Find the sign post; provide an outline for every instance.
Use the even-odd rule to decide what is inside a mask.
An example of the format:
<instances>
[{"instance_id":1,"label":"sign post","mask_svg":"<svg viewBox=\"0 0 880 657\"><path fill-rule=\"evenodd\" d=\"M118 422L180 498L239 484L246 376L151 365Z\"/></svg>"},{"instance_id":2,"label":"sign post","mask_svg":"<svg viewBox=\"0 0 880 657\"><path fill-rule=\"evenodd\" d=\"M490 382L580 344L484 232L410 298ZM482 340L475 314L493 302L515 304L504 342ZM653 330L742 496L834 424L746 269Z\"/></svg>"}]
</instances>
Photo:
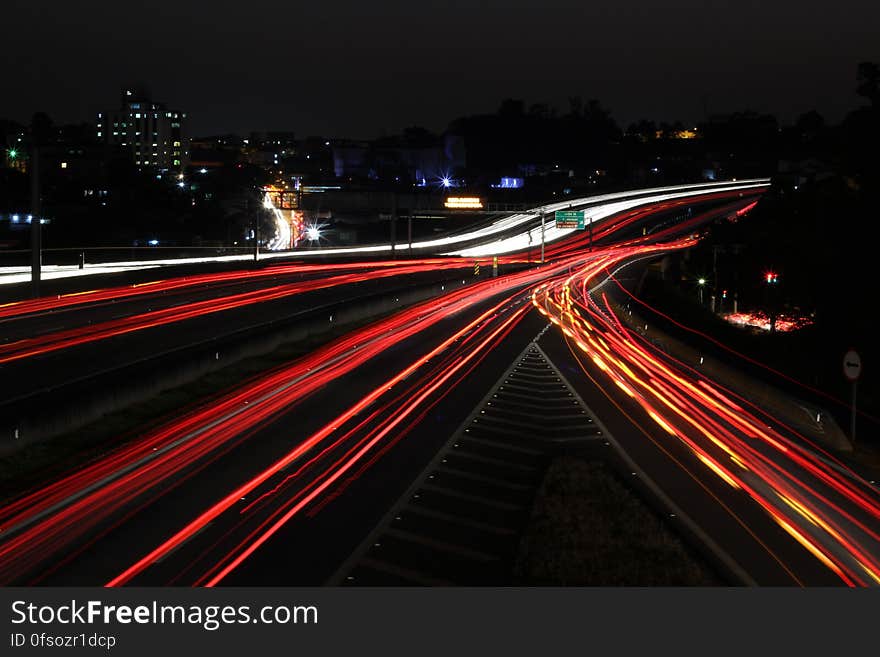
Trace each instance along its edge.
<instances>
[{"instance_id":1,"label":"sign post","mask_svg":"<svg viewBox=\"0 0 880 657\"><path fill-rule=\"evenodd\" d=\"M843 369L845 377L852 383L851 429L851 439L854 446L856 439L856 418L857 412L856 408L857 396L857 383L861 372L862 366L860 356L856 351L851 349L845 354L843 362Z\"/></svg>"}]
</instances>

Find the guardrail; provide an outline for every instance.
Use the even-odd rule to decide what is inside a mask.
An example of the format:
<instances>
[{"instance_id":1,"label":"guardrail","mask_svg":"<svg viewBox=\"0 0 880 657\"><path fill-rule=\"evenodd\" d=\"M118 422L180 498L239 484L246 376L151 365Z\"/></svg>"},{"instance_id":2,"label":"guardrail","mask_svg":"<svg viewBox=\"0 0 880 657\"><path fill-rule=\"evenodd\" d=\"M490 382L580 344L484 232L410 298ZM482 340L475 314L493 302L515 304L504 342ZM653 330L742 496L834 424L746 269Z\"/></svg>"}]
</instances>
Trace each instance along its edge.
<instances>
[{"instance_id":1,"label":"guardrail","mask_svg":"<svg viewBox=\"0 0 880 657\"><path fill-rule=\"evenodd\" d=\"M110 246L106 247L71 247L42 249L42 265L66 266L133 261L143 261L193 257L216 257L230 255L248 255L253 253L253 247L207 247L189 246L185 247L163 246ZM16 249L14 250L0 250L0 267L30 267L31 249Z\"/></svg>"}]
</instances>

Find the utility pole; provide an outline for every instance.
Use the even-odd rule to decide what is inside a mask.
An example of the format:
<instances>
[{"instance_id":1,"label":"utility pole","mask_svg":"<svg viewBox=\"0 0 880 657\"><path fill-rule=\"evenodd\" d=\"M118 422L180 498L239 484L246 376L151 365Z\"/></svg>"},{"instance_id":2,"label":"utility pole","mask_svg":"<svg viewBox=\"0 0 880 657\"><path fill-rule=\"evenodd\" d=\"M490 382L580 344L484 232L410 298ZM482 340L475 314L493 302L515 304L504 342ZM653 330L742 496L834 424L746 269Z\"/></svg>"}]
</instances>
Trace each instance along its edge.
<instances>
[{"instance_id":1,"label":"utility pole","mask_svg":"<svg viewBox=\"0 0 880 657\"><path fill-rule=\"evenodd\" d=\"M259 210L254 213L253 225L254 243L254 262L257 262L259 258L259 248L260 226L260 216ZM248 209L252 206L249 196L246 201Z\"/></svg>"},{"instance_id":2,"label":"utility pole","mask_svg":"<svg viewBox=\"0 0 880 657\"><path fill-rule=\"evenodd\" d=\"M409 255L413 254L412 253L412 226L413 216L415 211L414 207L417 201L417 194L411 191L411 196L410 209L408 219L407 229L408 249Z\"/></svg>"},{"instance_id":3,"label":"utility pole","mask_svg":"<svg viewBox=\"0 0 880 657\"><path fill-rule=\"evenodd\" d=\"M396 243L396 234L397 212L397 194L396 191L392 193L392 201L390 234L391 248L392 255L395 253Z\"/></svg>"},{"instance_id":4,"label":"utility pole","mask_svg":"<svg viewBox=\"0 0 880 657\"><path fill-rule=\"evenodd\" d=\"M42 238L41 233L41 205L39 175L39 148L37 144L37 136L32 129L32 135L31 180L31 253L32 295L38 298L40 289L41 275Z\"/></svg>"},{"instance_id":5,"label":"utility pole","mask_svg":"<svg viewBox=\"0 0 880 657\"><path fill-rule=\"evenodd\" d=\"M545 232L544 221L545 217L542 209L539 214L540 214L541 226L541 252L540 263L544 265L545 259Z\"/></svg>"}]
</instances>

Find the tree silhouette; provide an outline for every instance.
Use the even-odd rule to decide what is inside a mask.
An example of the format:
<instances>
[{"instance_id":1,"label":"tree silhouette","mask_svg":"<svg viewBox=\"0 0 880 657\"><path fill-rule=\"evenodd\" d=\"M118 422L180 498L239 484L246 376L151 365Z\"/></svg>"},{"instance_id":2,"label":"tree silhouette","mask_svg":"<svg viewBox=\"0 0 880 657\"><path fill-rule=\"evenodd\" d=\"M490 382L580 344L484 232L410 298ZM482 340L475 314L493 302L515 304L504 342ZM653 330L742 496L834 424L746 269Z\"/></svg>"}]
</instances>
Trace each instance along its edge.
<instances>
[{"instance_id":1,"label":"tree silhouette","mask_svg":"<svg viewBox=\"0 0 880 657\"><path fill-rule=\"evenodd\" d=\"M865 61L858 64L857 81L858 79L857 94L867 99L875 106L880 105L880 67L877 63Z\"/></svg>"}]
</instances>

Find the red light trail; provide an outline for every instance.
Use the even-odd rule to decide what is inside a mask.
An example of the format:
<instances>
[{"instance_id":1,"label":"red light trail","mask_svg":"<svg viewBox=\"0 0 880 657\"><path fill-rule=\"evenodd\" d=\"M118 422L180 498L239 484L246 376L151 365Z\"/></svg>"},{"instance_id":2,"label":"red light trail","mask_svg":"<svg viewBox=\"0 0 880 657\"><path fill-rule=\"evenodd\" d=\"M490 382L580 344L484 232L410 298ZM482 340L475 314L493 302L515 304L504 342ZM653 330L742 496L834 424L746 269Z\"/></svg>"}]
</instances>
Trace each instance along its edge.
<instances>
[{"instance_id":1,"label":"red light trail","mask_svg":"<svg viewBox=\"0 0 880 657\"><path fill-rule=\"evenodd\" d=\"M0 304L0 319L61 310L79 306L135 297L183 290L205 285L231 285L280 276L299 275L361 269L379 269L422 265L427 268L438 267L446 268L458 261L460 266L465 266L468 261L451 258L417 259L416 260L310 264L295 263L271 266L255 270L242 270L205 274L198 274L110 288L77 292Z\"/></svg>"},{"instance_id":2,"label":"red light trail","mask_svg":"<svg viewBox=\"0 0 880 657\"><path fill-rule=\"evenodd\" d=\"M217 299L209 299L60 331L53 332L0 345L0 364L93 342L116 336L242 307L255 303L261 303L331 287L445 268L462 268L462 263L454 261L409 264L378 270L369 269L364 271L278 285L230 295Z\"/></svg>"},{"instance_id":3,"label":"red light trail","mask_svg":"<svg viewBox=\"0 0 880 657\"><path fill-rule=\"evenodd\" d=\"M410 308L344 336L302 358L220 396L82 468L0 508L0 583L39 579L97 543L107 533L282 416L319 389L347 375L390 348L482 303L488 306L475 318L457 323L424 347L424 352L313 433L292 438L288 452L243 481L231 482L212 504L165 537L107 582L108 587L134 583L201 532L211 532L207 542L191 543L189 560L169 576L204 587L220 584L297 515L318 512L405 436L424 414L463 379L520 321L530 304L516 303L531 288L531 303L558 327L585 369L592 369L640 406L665 437L689 450L694 463L681 464L692 477L699 468L753 500L775 523L848 585L880 584L880 502L874 488L786 427L769 425L759 410L686 366L666 356L624 325L600 287L610 271L633 259L646 258L694 244L690 237L656 245L647 242L673 234L662 232L585 254L582 234L572 238L580 244L573 254L543 267L484 281ZM373 270L271 287L258 292L267 298L378 275ZM754 203L748 198L699 215L673 228L678 234L719 214L738 217ZM197 302L154 317L179 322L173 311L213 312ZM250 292L223 298L231 307L256 301ZM413 270L449 264L448 260L413 265ZM386 273L393 276L408 268L395 266ZM628 225L637 215L632 213L619 224ZM569 251L565 242L554 257Z\"/></svg>"},{"instance_id":4,"label":"red light trail","mask_svg":"<svg viewBox=\"0 0 880 657\"><path fill-rule=\"evenodd\" d=\"M96 529L145 496L166 494L197 464L242 441L256 427L292 409L298 402L333 380L337 380L393 345L483 301L518 287L524 289L545 275L543 271L531 270L497 280L487 280L413 307L347 335L293 363L180 418L84 468L0 508L1 535L10 537L0 546L0 581L10 582L79 542L94 536ZM388 385L403 379L430 358L498 312L495 306L398 374ZM291 463L318 446L327 436L321 433L299 444L286 461ZM386 388L382 387L349 411L349 418L374 401ZM264 471L264 479L273 475L277 468Z\"/></svg>"},{"instance_id":5,"label":"red light trail","mask_svg":"<svg viewBox=\"0 0 880 657\"><path fill-rule=\"evenodd\" d=\"M687 240L660 246L610 248L572 276L535 289L532 303L562 330L574 353L637 403L669 438L687 447L697 460L724 483L744 493L760 506L776 523L848 585L880 585L880 496L872 486L785 426L770 426L745 404L734 402L730 392L667 356L624 325L604 293L598 294L599 284L609 269L641 254L688 246Z\"/></svg>"}]
</instances>

